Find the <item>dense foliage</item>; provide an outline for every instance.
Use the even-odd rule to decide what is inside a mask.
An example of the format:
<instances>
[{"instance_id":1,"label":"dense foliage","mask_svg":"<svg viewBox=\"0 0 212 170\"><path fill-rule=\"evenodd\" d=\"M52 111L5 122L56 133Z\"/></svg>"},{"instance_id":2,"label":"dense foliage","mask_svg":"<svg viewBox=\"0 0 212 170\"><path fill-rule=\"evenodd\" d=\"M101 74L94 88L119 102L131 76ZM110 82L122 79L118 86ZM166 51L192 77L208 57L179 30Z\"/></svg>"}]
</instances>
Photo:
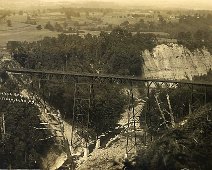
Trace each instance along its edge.
<instances>
[{"instance_id":1,"label":"dense foliage","mask_svg":"<svg viewBox=\"0 0 212 170\"><path fill-rule=\"evenodd\" d=\"M212 102L212 88L209 86L204 87L200 86L193 86L193 90L194 94L192 96L192 88L189 86L183 85L185 86L179 86L175 88L166 89L159 86L159 87L151 89L149 98L145 104L142 113L144 117L146 112L147 114L147 119L148 129L149 133L150 133L155 136L159 136L164 133L167 129L165 122L164 124L164 120L162 117L160 109L163 111L165 118L167 121L167 125L169 126L171 125L171 121L170 112L174 113L173 114L175 123L177 123L183 120L188 114L196 109L201 105L204 105L205 103ZM206 75L200 76L194 76L193 79L194 82L198 82L209 83L212 79L212 73L210 69L209 71ZM171 111L168 103L168 99L171 105ZM151 107L148 111L148 107L149 103ZM206 96L202 94L206 93ZM160 108L158 106L159 103L160 107ZM205 99L206 97L206 101L204 101ZM156 99L157 96L157 101Z\"/></svg>"},{"instance_id":2,"label":"dense foliage","mask_svg":"<svg viewBox=\"0 0 212 170\"><path fill-rule=\"evenodd\" d=\"M140 19L137 23L131 23L127 20L120 24L120 28L112 30L113 26L108 24L107 30L111 31L111 33L101 32L99 36L95 36L88 34L83 37L79 35L71 35L61 34L57 37L47 37L40 41L34 42L16 42L11 44L10 49L14 59L20 63L23 68L52 70L112 74L138 76L142 76L142 66L143 62L142 51L147 49L151 50L156 46L157 42L156 36L152 34L143 34L139 32L149 32L153 31L165 33L166 38L176 38L179 43L191 50L200 49L204 47L211 51L212 49L212 34L211 30L212 20L212 15L180 15L177 22L168 22L167 19L158 13L157 21ZM142 169L180 169L184 168L199 169L210 169L211 165L210 161L211 157L211 110L210 106L206 107L192 115L187 116L189 112L188 104L190 100L189 88L183 89L179 87L173 90L152 89L150 97L144 107L145 112L150 102L151 108L147 115L148 133L154 136L155 141L144 151L140 154L135 168ZM39 139L47 135L47 132L37 131L32 127L40 126L38 117L37 119L38 110L32 106L27 106L24 104L12 104L0 103L1 110L5 112L7 127L7 137L4 142L0 144L0 166L7 169L9 164L14 168L37 168L39 163L40 156L44 154L50 143L39 142ZM95 94L93 100L90 118L90 126L97 136L98 135L109 130L114 129L126 104L126 99L120 88L113 84L106 83L94 87ZM67 119L72 119L74 86L72 81L68 83L41 81L41 88L35 87L34 90L42 95L45 100L61 111L62 115ZM72 23L75 28L70 28L66 31L68 25L65 21L63 25L57 22L53 25L50 21L44 26L37 26L38 31L43 28L53 31L64 32L77 32L83 24L76 21ZM101 24L103 19L89 16L89 9L81 9L63 8L60 12L65 14L68 20L81 17L81 11L85 12L86 17L93 22ZM183 119L187 119L188 123L183 127L171 127L170 109L168 103L167 94L170 99L175 123L179 123ZM166 121L162 118L156 99L157 98L163 111ZM12 90L17 88L12 82L8 85L8 89ZM105 15L111 10L106 9L98 9ZM4 19L8 14L4 12L0 19ZM9 19L6 23L9 27L13 25ZM132 17L140 17L139 14L132 14ZM202 79L208 79L207 76L211 76L211 72ZM139 33L133 34L129 31L137 32ZM56 12L53 8L51 12ZM29 20L28 24L32 24ZM125 16L118 16L121 18Z\"/></svg>"},{"instance_id":3,"label":"dense foliage","mask_svg":"<svg viewBox=\"0 0 212 170\"><path fill-rule=\"evenodd\" d=\"M138 22L134 24L130 24L125 21L125 22L121 24L122 27L126 27L130 30L132 31L153 32L165 32L170 34L172 38L174 37L180 32L184 31L193 33L199 30L202 30L209 31L212 24L212 14L208 13L209 14L191 14L183 15L175 14L166 16L158 14L157 18L159 19L156 21L146 21L142 19ZM169 20L170 18L168 17L173 17L173 21Z\"/></svg>"},{"instance_id":4,"label":"dense foliage","mask_svg":"<svg viewBox=\"0 0 212 170\"><path fill-rule=\"evenodd\" d=\"M200 108L194 113L186 117L187 122L183 125L167 131L166 133L149 145L147 149L142 151L138 157L136 166L131 169L157 170L172 169L172 170L183 169L199 169L210 170L212 166L211 162L212 156L211 149L212 151L211 139L212 141L212 125L211 121L212 117L211 109L211 103L206 106Z\"/></svg>"},{"instance_id":5,"label":"dense foliage","mask_svg":"<svg viewBox=\"0 0 212 170\"><path fill-rule=\"evenodd\" d=\"M212 70L210 69L207 73L207 74L200 76L194 76L193 80L195 81L202 82L207 82L205 83L209 82L208 83L212 81Z\"/></svg>"},{"instance_id":6,"label":"dense foliage","mask_svg":"<svg viewBox=\"0 0 212 170\"><path fill-rule=\"evenodd\" d=\"M50 70L60 70L80 72L100 73L109 74L129 75L140 76L142 73L142 51L146 49L152 50L155 46L157 42L156 37L152 34L138 34L132 35L129 31L118 28L109 33L102 32L99 37L88 34L84 37L77 35L68 35L62 34L55 38L45 38L41 41L29 43L25 42L14 44L11 45L11 51L14 57L22 66L26 68ZM115 84L106 83L105 85L100 85L100 87L94 87L94 93L95 93L93 109L90 116L90 125L95 131L95 133L99 134L108 130L114 127L120 118L120 115L123 111L126 99L122 93L120 88L116 87ZM43 81L41 90L37 89L44 98L61 111L64 116L68 119L72 119L74 86L74 82L62 83Z\"/></svg>"},{"instance_id":7,"label":"dense foliage","mask_svg":"<svg viewBox=\"0 0 212 170\"><path fill-rule=\"evenodd\" d=\"M212 52L212 32L210 31L197 30L197 31L193 33L191 32L182 32L178 33L177 37L178 43L186 47L191 50L201 49L205 47L211 52Z\"/></svg>"},{"instance_id":8,"label":"dense foliage","mask_svg":"<svg viewBox=\"0 0 212 170\"><path fill-rule=\"evenodd\" d=\"M126 166L132 169L156 170L173 169L181 169L185 168L190 169L200 169L209 170L212 166L211 161L212 155L211 151L212 147L211 143L212 135L211 131L212 127L211 120L211 115L212 105L211 103L212 91L211 87L207 87L205 91L205 87L200 87L194 86L193 90L197 92L206 91L206 98L207 105L194 108L188 106L192 104L191 88L185 86L185 87L180 86L174 89L166 90L159 87L151 90L150 96L145 105L142 115L147 111L147 123L148 127L147 129L148 133L152 135L154 139L145 149L143 148L139 151L138 156L135 160L136 164L132 165L130 164ZM192 81L209 83L211 79L211 69L206 75L194 77ZM171 119L170 114L172 111L174 118L174 126L171 126ZM169 98L171 104L172 110L171 112L169 108L167 94ZM149 112L147 110L148 105L151 102L151 108ZM199 102L203 102L200 95L198 97ZM164 118L162 117L161 110L164 114ZM165 118L167 122L165 123L164 119Z\"/></svg>"},{"instance_id":9,"label":"dense foliage","mask_svg":"<svg viewBox=\"0 0 212 170\"><path fill-rule=\"evenodd\" d=\"M212 81L212 70L210 69L207 73L207 74L200 76L194 76L193 80L199 82L211 83ZM212 87L208 86L207 86L205 90L207 91L207 97L206 95L207 101L208 102L212 102Z\"/></svg>"},{"instance_id":10,"label":"dense foliage","mask_svg":"<svg viewBox=\"0 0 212 170\"><path fill-rule=\"evenodd\" d=\"M92 112L91 116L91 124L92 124L95 131L98 135L109 130L114 130L115 127L118 121L121 117L120 118L120 113L123 113L125 107L127 103L127 99L126 96L124 96L120 90L120 85L119 87L117 86L101 85L94 89L96 94L94 100L93 114Z\"/></svg>"},{"instance_id":11,"label":"dense foliage","mask_svg":"<svg viewBox=\"0 0 212 170\"><path fill-rule=\"evenodd\" d=\"M146 21L142 19L138 22L134 24L131 24L127 21L123 22L120 26L124 28L126 28L131 31L141 32L149 32L149 31L166 33L168 34L162 34L159 36L166 39L168 38L177 39L177 42L193 51L193 50L197 49L201 49L205 46L211 53L212 49L212 32L211 28L212 22L212 14L208 13L210 14L205 15L207 14L180 15L179 17L175 16L176 21L172 22L171 21L167 21L167 18L161 15L158 15L158 21Z\"/></svg>"},{"instance_id":12,"label":"dense foliage","mask_svg":"<svg viewBox=\"0 0 212 170\"><path fill-rule=\"evenodd\" d=\"M30 104L24 103L9 103L9 101L1 101L0 104L1 114L4 113L6 134L5 135L1 134L0 147L0 167L4 169L11 168L17 169L18 168L24 169L28 168L30 169L35 168L39 168L41 161L41 156L45 155L50 146L53 142L52 140L44 141L40 141L50 135L48 131L44 130L36 130L35 127L44 127L40 123L39 116L38 118L39 110L35 106ZM13 82L8 80L4 85L3 90L11 93L18 92L18 88Z\"/></svg>"},{"instance_id":13,"label":"dense foliage","mask_svg":"<svg viewBox=\"0 0 212 170\"><path fill-rule=\"evenodd\" d=\"M175 123L180 121L188 114L189 110L189 102L191 101L191 97L190 92L192 91L188 88L179 87L175 89L169 89L169 90L158 87L159 88L153 89L151 91L150 96L146 103L145 104L142 113L143 118L147 113L147 118L148 132L156 138L162 134L167 130L167 126L171 128L171 121L170 112L174 113L173 114ZM162 117L162 116L158 106L159 102L162 111L167 122L166 123ZM171 111L168 104L167 95L169 96L171 107ZM148 112L148 106L150 102L150 109ZM158 104L155 97L156 97L157 96L158 101Z\"/></svg>"},{"instance_id":14,"label":"dense foliage","mask_svg":"<svg viewBox=\"0 0 212 170\"><path fill-rule=\"evenodd\" d=\"M134 75L138 76L142 74L142 51L146 49L151 50L156 46L157 42L156 37L152 34L137 34L133 35L129 32L122 29L118 28L114 30L109 34L104 32L102 32L99 37L88 34L84 37L77 35L70 35L60 34L57 38L51 37L53 38L47 37L40 41L29 43L28 42L16 43L12 44L11 50L14 54L14 58L24 67L33 68L61 70L86 72L119 74L126 75Z\"/></svg>"}]
</instances>

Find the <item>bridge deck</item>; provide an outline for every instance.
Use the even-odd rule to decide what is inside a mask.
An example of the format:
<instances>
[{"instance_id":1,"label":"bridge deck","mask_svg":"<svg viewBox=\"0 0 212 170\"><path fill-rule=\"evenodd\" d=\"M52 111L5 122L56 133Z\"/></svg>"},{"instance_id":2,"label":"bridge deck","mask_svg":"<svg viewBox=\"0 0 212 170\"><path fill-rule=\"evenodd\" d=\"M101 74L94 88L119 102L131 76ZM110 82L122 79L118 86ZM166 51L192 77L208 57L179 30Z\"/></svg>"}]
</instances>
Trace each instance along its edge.
<instances>
[{"instance_id":1,"label":"bridge deck","mask_svg":"<svg viewBox=\"0 0 212 170\"><path fill-rule=\"evenodd\" d=\"M30 74L36 74L43 75L41 74L50 75L57 75L79 77L97 78L110 79L127 80L131 81L150 82L154 82L175 83L186 84L197 85L212 86L212 82L200 82L184 80L176 80L158 79L153 79L137 77L129 76L114 75L106 74L85 73L70 72L60 71L47 71L43 70L25 69L7 69L6 71L11 73Z\"/></svg>"}]
</instances>

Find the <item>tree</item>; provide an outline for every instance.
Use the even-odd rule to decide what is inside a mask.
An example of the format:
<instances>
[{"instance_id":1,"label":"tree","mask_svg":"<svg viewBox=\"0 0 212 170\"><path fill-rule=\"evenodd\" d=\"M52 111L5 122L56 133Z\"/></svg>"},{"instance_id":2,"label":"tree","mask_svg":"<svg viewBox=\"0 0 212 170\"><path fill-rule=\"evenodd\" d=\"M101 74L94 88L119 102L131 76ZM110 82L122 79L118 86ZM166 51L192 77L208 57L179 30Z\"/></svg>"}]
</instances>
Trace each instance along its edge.
<instances>
[{"instance_id":1,"label":"tree","mask_svg":"<svg viewBox=\"0 0 212 170\"><path fill-rule=\"evenodd\" d=\"M186 122L184 125L180 125L174 129L170 129L166 131L161 135L159 139L155 139L153 142L148 145L146 149L141 149L138 154L138 156L135 161L137 165L134 165L134 169L158 170L171 169L175 170L180 169L198 169L198 168L207 170L211 169L212 164L211 163L212 154L211 151L211 142L212 136L211 132L212 124L210 120L212 115L211 111L212 107L211 104L209 104L200 108L196 111L190 115L185 118Z\"/></svg>"},{"instance_id":2,"label":"tree","mask_svg":"<svg viewBox=\"0 0 212 170\"><path fill-rule=\"evenodd\" d=\"M68 23L66 22L65 23L64 21L63 26L65 30L68 26Z\"/></svg>"},{"instance_id":3,"label":"tree","mask_svg":"<svg viewBox=\"0 0 212 170\"><path fill-rule=\"evenodd\" d=\"M12 27L12 23L11 20L7 20L7 25L8 27Z\"/></svg>"},{"instance_id":4,"label":"tree","mask_svg":"<svg viewBox=\"0 0 212 170\"><path fill-rule=\"evenodd\" d=\"M42 30L42 26L41 25L37 25L36 29L38 30Z\"/></svg>"},{"instance_id":5,"label":"tree","mask_svg":"<svg viewBox=\"0 0 212 170\"><path fill-rule=\"evenodd\" d=\"M58 23L56 21L55 26L56 27L54 27L56 31L61 32L63 31L63 27Z\"/></svg>"},{"instance_id":6,"label":"tree","mask_svg":"<svg viewBox=\"0 0 212 170\"><path fill-rule=\"evenodd\" d=\"M44 28L47 29L51 30L49 31L54 31L54 27L53 26L50 22L51 21L48 21Z\"/></svg>"},{"instance_id":7,"label":"tree","mask_svg":"<svg viewBox=\"0 0 212 170\"><path fill-rule=\"evenodd\" d=\"M34 127L40 127L40 121L38 117L39 111L35 106L29 104L23 103L9 103L8 101L4 102L0 101L0 106L1 110L5 113L5 120L6 132L7 136L6 136L5 140L0 142L0 167L6 169L10 167L10 166L15 169L21 169L25 168L29 169L40 168L39 164L41 161L41 156L45 154L53 142L53 140L49 140L48 142L39 142L39 140L44 138L49 135L50 135L49 131L37 131ZM16 83L14 83L12 79L8 79L2 87L4 91L13 93L19 90Z\"/></svg>"},{"instance_id":8,"label":"tree","mask_svg":"<svg viewBox=\"0 0 212 170\"><path fill-rule=\"evenodd\" d=\"M24 12L21 10L20 12L19 10L19 15L23 15Z\"/></svg>"},{"instance_id":9,"label":"tree","mask_svg":"<svg viewBox=\"0 0 212 170\"><path fill-rule=\"evenodd\" d=\"M178 33L177 39L178 43L190 49L194 49L196 47L192 47L194 46L193 43L192 36L191 32L182 32Z\"/></svg>"},{"instance_id":10,"label":"tree","mask_svg":"<svg viewBox=\"0 0 212 170\"><path fill-rule=\"evenodd\" d=\"M164 19L162 15L158 15L159 22L159 26L162 28L166 27L166 23L167 24L165 19Z\"/></svg>"},{"instance_id":11,"label":"tree","mask_svg":"<svg viewBox=\"0 0 212 170\"><path fill-rule=\"evenodd\" d=\"M210 52L212 48L212 33L209 31L197 30L197 31L193 33L189 32L182 32L178 33L177 39L178 43L186 47L191 50L194 50L198 48L201 49L204 47L206 47Z\"/></svg>"},{"instance_id":12,"label":"tree","mask_svg":"<svg viewBox=\"0 0 212 170\"><path fill-rule=\"evenodd\" d=\"M97 135L97 136L107 131L114 129L117 125L118 120L120 120L120 116L123 111L124 111L124 107L126 104L126 97L122 94L121 93L120 89L119 89L113 85L102 85L94 89L96 94L94 100L95 105L93 107L92 113L90 116L91 126L95 131Z\"/></svg>"},{"instance_id":13,"label":"tree","mask_svg":"<svg viewBox=\"0 0 212 170\"><path fill-rule=\"evenodd\" d=\"M124 22L120 24L120 26L125 27L127 27L129 25L129 21L124 21Z\"/></svg>"},{"instance_id":14,"label":"tree","mask_svg":"<svg viewBox=\"0 0 212 170\"><path fill-rule=\"evenodd\" d=\"M99 37L88 34L83 37L76 35L71 35L61 34L56 37L46 37L42 40L35 42L27 43L29 42L22 42L17 48L16 53L14 50L14 57L23 67L36 68L41 67L47 70L64 70L65 67L67 71L96 73L141 76L142 72L142 51L148 49L150 50L155 47L157 42L155 36L152 34L136 34L134 35L126 29L116 28L111 33L101 32ZM99 88L94 89L96 94L95 99L94 110L90 116L91 126L96 133L101 133L116 126L116 124L123 110L125 103L125 98L120 89L115 88L113 85L106 84ZM68 120L72 119L71 114L73 110L73 101L74 87L70 84L64 84L60 83L56 84L51 82L43 82L42 87L45 90L38 89L39 93L65 116ZM105 126L102 126L103 122Z\"/></svg>"}]
</instances>

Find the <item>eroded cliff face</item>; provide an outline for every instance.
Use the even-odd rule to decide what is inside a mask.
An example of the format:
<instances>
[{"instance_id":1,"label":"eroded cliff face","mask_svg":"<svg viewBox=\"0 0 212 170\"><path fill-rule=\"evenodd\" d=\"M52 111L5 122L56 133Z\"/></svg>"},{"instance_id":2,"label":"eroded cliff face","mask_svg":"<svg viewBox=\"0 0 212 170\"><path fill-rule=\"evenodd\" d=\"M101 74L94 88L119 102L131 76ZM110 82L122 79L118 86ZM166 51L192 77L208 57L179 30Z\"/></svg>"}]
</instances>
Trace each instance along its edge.
<instances>
[{"instance_id":1,"label":"eroded cliff face","mask_svg":"<svg viewBox=\"0 0 212 170\"><path fill-rule=\"evenodd\" d=\"M144 60L144 67L143 65L144 73L144 77L147 78L154 78L175 79L188 79L192 80L193 75L194 76L207 74L206 73L210 70L208 69L212 69L212 54L209 53L207 49L197 50L193 52L182 46L176 44L172 44L166 45L162 44L154 48L152 52L146 50L143 54Z\"/></svg>"}]
</instances>

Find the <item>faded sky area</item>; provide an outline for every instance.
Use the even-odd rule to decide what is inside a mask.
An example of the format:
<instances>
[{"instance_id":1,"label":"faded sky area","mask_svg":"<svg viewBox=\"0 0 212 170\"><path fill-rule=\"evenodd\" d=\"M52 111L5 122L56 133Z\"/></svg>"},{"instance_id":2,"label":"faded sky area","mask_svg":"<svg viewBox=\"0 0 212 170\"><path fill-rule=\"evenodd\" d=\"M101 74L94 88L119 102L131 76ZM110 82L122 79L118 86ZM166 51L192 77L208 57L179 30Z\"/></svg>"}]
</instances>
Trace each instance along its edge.
<instances>
[{"instance_id":1,"label":"faded sky area","mask_svg":"<svg viewBox=\"0 0 212 170\"><path fill-rule=\"evenodd\" d=\"M212 0L81 0L82 1L86 2L89 1L109 2L114 2L120 4L125 4L135 6L139 5L150 6L166 7L170 7L175 8L173 7L187 8L204 9L208 9L212 10ZM79 2L80 0L42 0L45 1L56 1L54 2L62 1L66 1Z\"/></svg>"},{"instance_id":2,"label":"faded sky area","mask_svg":"<svg viewBox=\"0 0 212 170\"><path fill-rule=\"evenodd\" d=\"M193 6L200 6L204 7L211 6L212 4L212 0L114 0L114 2L118 2L120 3L124 2L129 4L132 3L137 4L156 5L165 5L174 7L175 5L180 6L184 6L188 7ZM110 1L108 0L107 0L105 1Z\"/></svg>"},{"instance_id":3,"label":"faded sky area","mask_svg":"<svg viewBox=\"0 0 212 170\"><path fill-rule=\"evenodd\" d=\"M212 0L36 0L38 1L30 0L0 0L0 7L2 3L3 4L7 4L11 3L13 4L18 3L22 3L25 5L29 4L48 3L59 3L66 2L82 3L82 2L86 3L90 1L93 1L101 3L102 2L112 2L122 6L147 6L151 7L168 8L179 8L198 9L203 9L212 10Z\"/></svg>"}]
</instances>

